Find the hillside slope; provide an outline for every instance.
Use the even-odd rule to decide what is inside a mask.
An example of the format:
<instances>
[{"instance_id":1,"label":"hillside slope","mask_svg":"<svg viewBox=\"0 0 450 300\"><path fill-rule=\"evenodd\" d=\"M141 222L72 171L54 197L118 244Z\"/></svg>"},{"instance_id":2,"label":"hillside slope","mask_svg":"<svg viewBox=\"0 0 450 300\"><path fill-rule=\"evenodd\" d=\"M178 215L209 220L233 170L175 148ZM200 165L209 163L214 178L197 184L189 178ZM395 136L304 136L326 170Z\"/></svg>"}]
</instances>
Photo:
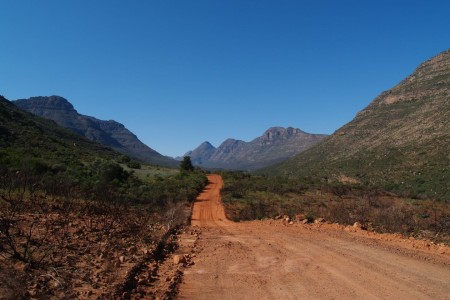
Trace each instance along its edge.
<instances>
[{"instance_id":1,"label":"hillside slope","mask_svg":"<svg viewBox=\"0 0 450 300\"><path fill-rule=\"evenodd\" d=\"M450 199L449 183L450 179L449 159L450 155L450 51L446 51L421 64L414 73L390 90L383 92L376 98L349 123L339 129L331 136L321 143L286 162L264 171L268 173L295 176L319 176L331 179L356 181L381 186L390 190L407 194L411 196Z\"/></svg>"},{"instance_id":2,"label":"hillside slope","mask_svg":"<svg viewBox=\"0 0 450 300\"><path fill-rule=\"evenodd\" d=\"M70 168L73 166L79 166L82 162L91 161L99 157L105 159L115 159L120 155L107 147L89 140L83 137L57 125L54 121L41 118L24 111L18 108L5 98L0 95L0 164L2 167L23 169L24 167L41 168L48 168L57 170L61 168Z\"/></svg>"},{"instance_id":3,"label":"hillside slope","mask_svg":"<svg viewBox=\"0 0 450 300\"><path fill-rule=\"evenodd\" d=\"M230 139L225 140L218 148L214 148L210 143L204 142L194 150L187 153L191 158L194 164L205 167L214 168L245 170L254 170L272 165L279 162L287 159L307 149L322 140L327 135L306 133L295 128L271 127L263 135L249 142L245 142L240 140Z\"/></svg>"},{"instance_id":4,"label":"hillside slope","mask_svg":"<svg viewBox=\"0 0 450 300\"><path fill-rule=\"evenodd\" d=\"M60 125L80 134L93 141L100 143L120 152L149 163L166 166L176 167L179 163L174 160L164 156L142 143L139 139L122 124L112 120L106 121L100 120L93 117L79 114L70 102L63 98L58 96L52 96L48 97L32 97L28 99L21 99L12 102L18 107L41 117L53 120Z\"/></svg>"}]
</instances>

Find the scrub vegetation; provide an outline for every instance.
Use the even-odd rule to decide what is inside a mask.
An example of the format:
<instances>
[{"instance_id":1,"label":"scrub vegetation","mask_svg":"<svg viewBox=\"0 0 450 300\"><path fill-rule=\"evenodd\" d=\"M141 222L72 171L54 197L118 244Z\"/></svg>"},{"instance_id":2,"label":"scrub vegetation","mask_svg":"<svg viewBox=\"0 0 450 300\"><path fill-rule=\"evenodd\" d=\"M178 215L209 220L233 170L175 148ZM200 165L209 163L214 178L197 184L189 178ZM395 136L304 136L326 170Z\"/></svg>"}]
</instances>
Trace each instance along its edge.
<instances>
[{"instance_id":1,"label":"scrub vegetation","mask_svg":"<svg viewBox=\"0 0 450 300\"><path fill-rule=\"evenodd\" d=\"M248 173L236 172L224 172L222 175L224 180L223 199L228 217L235 221L280 217L286 215L293 219L305 219L311 222L319 218L345 225L353 225L356 221L364 228L381 232L398 232L409 236L430 238L439 241L449 242L450 222L450 209L449 204L441 201L411 199L398 196L380 189L368 188L359 184L339 184L308 178L291 179L284 177L273 177L252 175Z\"/></svg>"}]
</instances>

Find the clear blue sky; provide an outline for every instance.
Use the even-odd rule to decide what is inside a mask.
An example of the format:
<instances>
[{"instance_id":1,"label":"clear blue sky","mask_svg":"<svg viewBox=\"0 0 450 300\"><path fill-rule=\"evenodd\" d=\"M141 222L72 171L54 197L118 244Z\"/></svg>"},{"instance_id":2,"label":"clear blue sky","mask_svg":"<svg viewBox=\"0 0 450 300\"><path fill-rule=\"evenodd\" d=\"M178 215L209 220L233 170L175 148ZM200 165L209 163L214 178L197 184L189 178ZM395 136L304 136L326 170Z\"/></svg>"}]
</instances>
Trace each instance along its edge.
<instances>
[{"instance_id":1,"label":"clear blue sky","mask_svg":"<svg viewBox=\"0 0 450 300\"><path fill-rule=\"evenodd\" d=\"M312 0L308 1L220 0L121 1L103 0L52 0L0 0L0 94L11 100L35 96L60 95L71 101L80 113L103 119L114 119L124 124L146 144L165 155L181 155L207 139L216 146L225 139L231 137L248 141L260 135L270 126L293 126L312 133L331 133L349 121L379 93L392 87L413 71L418 64L450 47L450 1L426 1Z\"/></svg>"}]
</instances>

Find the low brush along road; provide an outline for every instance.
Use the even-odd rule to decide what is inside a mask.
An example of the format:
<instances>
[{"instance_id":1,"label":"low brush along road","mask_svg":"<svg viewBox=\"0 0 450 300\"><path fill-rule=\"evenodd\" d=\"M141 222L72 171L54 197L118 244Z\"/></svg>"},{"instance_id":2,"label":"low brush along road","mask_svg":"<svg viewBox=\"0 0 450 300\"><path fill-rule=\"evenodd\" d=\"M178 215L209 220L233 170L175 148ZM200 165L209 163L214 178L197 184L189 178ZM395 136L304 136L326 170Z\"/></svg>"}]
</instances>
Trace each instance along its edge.
<instances>
[{"instance_id":1,"label":"low brush along road","mask_svg":"<svg viewBox=\"0 0 450 300\"><path fill-rule=\"evenodd\" d=\"M192 224L201 228L201 233L195 248L194 265L184 271L183 281L179 288L178 299L185 299L439 299L450 299L450 253L446 246L433 244L429 242L402 238L398 235L378 234L333 224L287 224L280 221L258 221L235 223L227 220L220 198L220 190L223 185L221 177L217 175L209 175L210 184L198 198L193 207Z\"/></svg>"}]
</instances>

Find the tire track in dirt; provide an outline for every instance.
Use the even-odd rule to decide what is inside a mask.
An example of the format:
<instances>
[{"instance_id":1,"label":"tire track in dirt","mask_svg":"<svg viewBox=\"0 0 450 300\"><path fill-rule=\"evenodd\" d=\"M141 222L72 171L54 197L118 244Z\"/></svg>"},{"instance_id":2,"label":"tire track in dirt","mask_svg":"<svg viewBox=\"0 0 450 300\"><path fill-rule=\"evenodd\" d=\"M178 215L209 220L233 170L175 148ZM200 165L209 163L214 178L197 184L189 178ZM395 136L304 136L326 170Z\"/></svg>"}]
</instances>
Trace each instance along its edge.
<instances>
[{"instance_id":1,"label":"tire track in dirt","mask_svg":"<svg viewBox=\"0 0 450 300\"><path fill-rule=\"evenodd\" d=\"M220 196L223 181L219 175L209 175L210 185L198 198L193 208L192 225L201 228L202 232L196 243L196 255L193 260L194 265L184 270L183 281L179 288L178 299L372 299L450 299L450 258L448 253L439 254L425 249L417 250L362 234L346 232L339 226L331 224L299 225L287 226L275 221L259 221L235 223L226 219Z\"/></svg>"}]
</instances>

